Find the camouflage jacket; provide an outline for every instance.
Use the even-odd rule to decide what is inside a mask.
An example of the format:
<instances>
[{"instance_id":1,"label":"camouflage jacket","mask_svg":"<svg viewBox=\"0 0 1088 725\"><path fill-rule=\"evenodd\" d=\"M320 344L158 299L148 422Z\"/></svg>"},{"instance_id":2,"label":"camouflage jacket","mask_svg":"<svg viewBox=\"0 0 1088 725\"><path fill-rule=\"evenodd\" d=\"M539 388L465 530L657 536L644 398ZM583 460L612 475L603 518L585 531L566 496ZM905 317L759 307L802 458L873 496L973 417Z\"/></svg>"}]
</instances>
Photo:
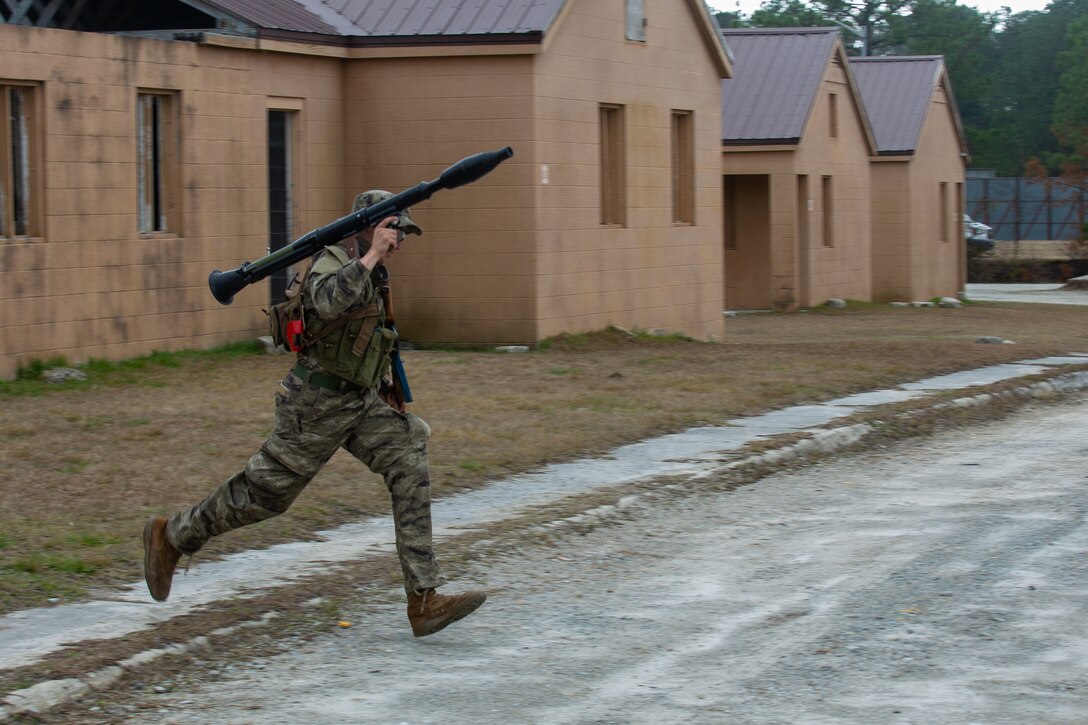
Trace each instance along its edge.
<instances>
[{"instance_id":1,"label":"camouflage jacket","mask_svg":"<svg viewBox=\"0 0 1088 725\"><path fill-rule=\"evenodd\" d=\"M340 245L331 245L316 256L302 290L305 338L312 341L299 354L299 362L308 369L324 371L366 387L376 386L388 369L388 356L393 342L385 340L391 333L381 327L385 320L384 308L373 272L368 272Z\"/></svg>"}]
</instances>

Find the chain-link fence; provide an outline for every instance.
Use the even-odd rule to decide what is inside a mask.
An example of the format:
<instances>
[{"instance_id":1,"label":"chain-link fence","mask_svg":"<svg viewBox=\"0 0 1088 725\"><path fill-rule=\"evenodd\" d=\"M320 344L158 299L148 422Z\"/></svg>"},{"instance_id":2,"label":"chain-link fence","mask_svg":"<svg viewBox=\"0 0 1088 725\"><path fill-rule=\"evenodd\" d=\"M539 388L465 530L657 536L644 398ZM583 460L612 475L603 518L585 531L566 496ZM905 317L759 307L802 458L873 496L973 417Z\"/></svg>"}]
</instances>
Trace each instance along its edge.
<instances>
[{"instance_id":1,"label":"chain-link fence","mask_svg":"<svg viewBox=\"0 0 1088 725\"><path fill-rule=\"evenodd\" d=\"M1037 180L1024 178L979 177L966 179L966 211L973 219L993 227L991 237L998 241L1075 240L1082 238L1083 226L1088 220L1088 189L1071 186L1058 179Z\"/></svg>"}]
</instances>

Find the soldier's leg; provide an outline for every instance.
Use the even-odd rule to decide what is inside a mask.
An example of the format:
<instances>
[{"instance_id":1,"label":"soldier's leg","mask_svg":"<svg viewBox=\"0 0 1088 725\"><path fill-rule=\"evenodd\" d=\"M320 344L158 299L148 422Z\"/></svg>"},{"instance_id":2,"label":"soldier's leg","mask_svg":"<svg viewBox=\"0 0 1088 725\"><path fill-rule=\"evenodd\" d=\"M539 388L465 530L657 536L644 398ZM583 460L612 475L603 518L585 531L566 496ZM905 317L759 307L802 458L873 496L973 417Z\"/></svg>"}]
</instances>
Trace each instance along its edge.
<instances>
[{"instance_id":1,"label":"soldier's leg","mask_svg":"<svg viewBox=\"0 0 1088 725\"><path fill-rule=\"evenodd\" d=\"M343 395L306 384L290 373L276 396L275 426L273 433L258 452L251 457L244 470L228 479L200 503L171 517L166 527L167 540L180 552L189 554L198 550L212 537L283 513L343 442L361 409L359 398Z\"/></svg>"},{"instance_id":2,"label":"soldier's leg","mask_svg":"<svg viewBox=\"0 0 1088 725\"><path fill-rule=\"evenodd\" d=\"M398 555L403 570L405 591L410 594L438 587L447 582L433 554L429 471L427 455L427 440L431 432L426 423L415 415L398 413L374 396L370 405L345 442L344 447L371 470L383 476L391 495Z\"/></svg>"},{"instance_id":3,"label":"soldier's leg","mask_svg":"<svg viewBox=\"0 0 1088 725\"><path fill-rule=\"evenodd\" d=\"M313 474L303 475L285 466L262 449L252 456L243 470L225 481L207 497L187 511L180 512L171 517L167 525L167 537L171 544L183 554L193 554L214 536L276 516L285 511L312 478Z\"/></svg>"}]
</instances>

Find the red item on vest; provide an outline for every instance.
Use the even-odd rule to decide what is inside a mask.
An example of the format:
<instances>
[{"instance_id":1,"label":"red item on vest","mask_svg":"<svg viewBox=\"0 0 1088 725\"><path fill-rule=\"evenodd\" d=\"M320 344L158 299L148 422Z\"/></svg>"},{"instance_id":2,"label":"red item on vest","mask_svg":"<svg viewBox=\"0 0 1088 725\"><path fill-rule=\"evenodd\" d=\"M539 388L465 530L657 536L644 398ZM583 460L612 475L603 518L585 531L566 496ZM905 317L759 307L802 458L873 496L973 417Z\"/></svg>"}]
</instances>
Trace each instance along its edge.
<instances>
[{"instance_id":1,"label":"red item on vest","mask_svg":"<svg viewBox=\"0 0 1088 725\"><path fill-rule=\"evenodd\" d=\"M291 352L297 352L301 350L301 345L303 333L303 320L292 320L287 323L286 332L287 343Z\"/></svg>"}]
</instances>

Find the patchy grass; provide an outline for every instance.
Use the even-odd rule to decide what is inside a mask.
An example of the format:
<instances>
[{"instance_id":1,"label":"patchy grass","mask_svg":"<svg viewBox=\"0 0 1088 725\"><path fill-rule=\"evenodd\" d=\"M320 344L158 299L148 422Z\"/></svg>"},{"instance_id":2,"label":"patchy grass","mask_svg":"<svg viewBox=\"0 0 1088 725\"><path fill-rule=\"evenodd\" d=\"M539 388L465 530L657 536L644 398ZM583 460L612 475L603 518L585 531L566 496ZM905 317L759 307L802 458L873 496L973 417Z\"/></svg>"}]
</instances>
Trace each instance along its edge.
<instances>
[{"instance_id":1,"label":"patchy grass","mask_svg":"<svg viewBox=\"0 0 1088 725\"><path fill-rule=\"evenodd\" d=\"M214 363L220 361L256 355L262 351L262 346L256 340L228 344L209 350L186 350L173 352L155 351L146 356L120 361L93 359L81 365L71 365L64 357L55 357L44 360L35 360L19 368L15 381L0 381L0 398L7 396L39 395L60 390L77 390L86 389L99 385L128 385L137 384L149 387L163 387L167 382L147 373L154 371L176 369L187 363ZM87 376L87 380L70 380L59 383L51 383L41 377L49 368L70 367L81 371Z\"/></svg>"},{"instance_id":2,"label":"patchy grass","mask_svg":"<svg viewBox=\"0 0 1088 725\"><path fill-rule=\"evenodd\" d=\"M813 402L967 368L1050 354L1088 351L1088 308L1019 304L976 303L959 309L911 308L849 304L846 308L784 314L744 315L726 320L725 343L702 343L678 337L614 330L556 337L523 354L501 354L477 348L406 350L405 361L417 402L410 407L434 428L430 451L433 493L446 495L551 462L598 453L645 437L796 404ZM293 362L289 356L254 355L249 343L212 352L164 353L133 361L85 366L89 381L54 385L28 378L0 384L4 419L0 429L0 612L75 598L92 588L140 580L144 518L189 507L242 467L273 427L273 390ZM342 451L335 456L285 515L216 539L199 556L204 557L313 536L316 531L367 515L389 512L385 484ZM976 344L981 335L1016 340L1016 345Z\"/></svg>"}]
</instances>

